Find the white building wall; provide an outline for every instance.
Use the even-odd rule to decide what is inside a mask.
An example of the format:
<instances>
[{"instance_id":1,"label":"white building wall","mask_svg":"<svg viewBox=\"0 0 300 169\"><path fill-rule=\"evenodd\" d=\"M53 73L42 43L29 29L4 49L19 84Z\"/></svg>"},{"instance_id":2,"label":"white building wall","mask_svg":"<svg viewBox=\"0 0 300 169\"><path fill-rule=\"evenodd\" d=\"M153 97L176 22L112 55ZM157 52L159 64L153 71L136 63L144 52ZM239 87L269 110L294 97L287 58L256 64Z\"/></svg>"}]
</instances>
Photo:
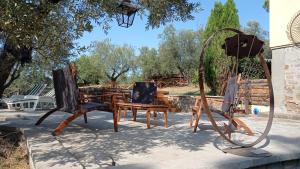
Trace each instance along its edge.
<instances>
[{"instance_id":1,"label":"white building wall","mask_svg":"<svg viewBox=\"0 0 300 169\"><path fill-rule=\"evenodd\" d=\"M275 115L281 116L279 115L285 116L289 118L295 119L299 119L300 115L300 48L293 46L292 42L288 39L288 27L289 23L298 11L300 11L300 0L270 0L270 46L272 50L272 80L274 92L275 110ZM300 29L299 32L300 35Z\"/></svg>"},{"instance_id":2,"label":"white building wall","mask_svg":"<svg viewBox=\"0 0 300 169\"><path fill-rule=\"evenodd\" d=\"M271 48L291 44L291 42L288 37L287 34L287 27L290 21L297 12L300 11L300 0L270 0L270 44Z\"/></svg>"}]
</instances>

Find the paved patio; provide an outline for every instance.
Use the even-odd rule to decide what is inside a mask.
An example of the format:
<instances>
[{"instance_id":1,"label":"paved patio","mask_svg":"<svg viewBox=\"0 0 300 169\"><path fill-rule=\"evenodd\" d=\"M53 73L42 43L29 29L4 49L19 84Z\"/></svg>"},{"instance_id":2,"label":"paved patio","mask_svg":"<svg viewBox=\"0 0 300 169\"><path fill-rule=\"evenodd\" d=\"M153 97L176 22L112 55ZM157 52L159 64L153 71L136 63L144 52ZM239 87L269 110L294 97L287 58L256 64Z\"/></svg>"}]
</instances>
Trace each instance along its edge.
<instances>
[{"instance_id":1,"label":"paved patio","mask_svg":"<svg viewBox=\"0 0 300 169\"><path fill-rule=\"evenodd\" d=\"M216 148L219 139L221 139L213 129L208 121L202 121L201 130L194 134L188 126L190 114L186 113L170 113L169 118L169 128L163 128L163 118L159 115L157 121L151 120L151 129L146 129L146 119L144 113L139 114L136 122L132 122L129 116L126 121L122 118L119 124L119 132L113 132L112 113L95 111L88 114L88 124L85 124L83 118L79 118L63 131L61 135L56 138L50 134L60 121L70 115L66 113L57 112L44 121L39 127L33 125L44 112L9 112L5 110L0 110L0 125L10 125L23 128L27 137L32 163L32 167L37 169L54 168L100 168L105 167L110 168L135 169L133 168L146 169L198 169L207 168L211 169L216 168L244 168L282 161L293 160L300 159L300 121L275 119L268 141L260 145L262 149L272 153L271 157L260 158L246 157L230 154L226 154ZM116 162L116 167L111 166L112 159ZM293 166L300 166L299 160Z\"/></svg>"}]
</instances>

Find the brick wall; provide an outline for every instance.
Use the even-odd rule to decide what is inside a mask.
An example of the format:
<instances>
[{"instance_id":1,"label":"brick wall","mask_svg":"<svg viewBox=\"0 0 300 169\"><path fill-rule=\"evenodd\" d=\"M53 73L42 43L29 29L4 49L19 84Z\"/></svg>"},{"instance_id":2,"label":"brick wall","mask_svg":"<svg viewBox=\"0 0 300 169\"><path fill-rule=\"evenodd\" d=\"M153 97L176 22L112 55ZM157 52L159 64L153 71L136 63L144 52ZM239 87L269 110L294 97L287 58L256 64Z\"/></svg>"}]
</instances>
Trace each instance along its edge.
<instances>
[{"instance_id":1,"label":"brick wall","mask_svg":"<svg viewBox=\"0 0 300 169\"><path fill-rule=\"evenodd\" d=\"M275 115L286 118L295 119L300 119L300 48L296 47L288 47L284 48L278 49L272 51L272 79L274 92L275 108Z\"/></svg>"},{"instance_id":2,"label":"brick wall","mask_svg":"<svg viewBox=\"0 0 300 169\"><path fill-rule=\"evenodd\" d=\"M288 55L285 59L284 71L285 75L285 89L284 87L285 93L285 103L287 111L290 113L300 114L300 57L299 55L295 56L295 54ZM286 49L287 52L293 52L293 50L290 50Z\"/></svg>"}]
</instances>

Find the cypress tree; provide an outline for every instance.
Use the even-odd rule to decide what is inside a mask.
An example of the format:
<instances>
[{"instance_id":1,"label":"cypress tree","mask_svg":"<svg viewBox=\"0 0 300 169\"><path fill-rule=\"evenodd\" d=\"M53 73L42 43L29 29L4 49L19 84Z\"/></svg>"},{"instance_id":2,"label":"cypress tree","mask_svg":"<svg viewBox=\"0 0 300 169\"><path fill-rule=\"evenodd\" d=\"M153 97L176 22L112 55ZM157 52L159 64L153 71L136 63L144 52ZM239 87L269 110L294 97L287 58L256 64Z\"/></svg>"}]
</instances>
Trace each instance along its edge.
<instances>
[{"instance_id":1,"label":"cypress tree","mask_svg":"<svg viewBox=\"0 0 300 169\"><path fill-rule=\"evenodd\" d=\"M219 93L221 84L220 83L220 78L223 74L224 70L224 66L228 61L228 57L226 57L224 51L221 46L224 42L225 38L230 36L233 34L227 34L223 33L218 35L210 46L206 51L204 60L205 70L205 81L207 85L211 90L211 94L215 95ZM227 0L227 2L223 5L220 1L216 1L214 7L211 12L211 15L209 16L207 24L205 28L203 36L204 40L208 39L214 32L223 28L229 28L227 27L239 29L240 27L238 13L233 0Z\"/></svg>"},{"instance_id":2,"label":"cypress tree","mask_svg":"<svg viewBox=\"0 0 300 169\"><path fill-rule=\"evenodd\" d=\"M235 4L233 0L226 0L228 1L224 4L224 8L222 16L223 23L222 27L227 27L239 29L240 27L238 12L238 10L236 8Z\"/></svg>"}]
</instances>

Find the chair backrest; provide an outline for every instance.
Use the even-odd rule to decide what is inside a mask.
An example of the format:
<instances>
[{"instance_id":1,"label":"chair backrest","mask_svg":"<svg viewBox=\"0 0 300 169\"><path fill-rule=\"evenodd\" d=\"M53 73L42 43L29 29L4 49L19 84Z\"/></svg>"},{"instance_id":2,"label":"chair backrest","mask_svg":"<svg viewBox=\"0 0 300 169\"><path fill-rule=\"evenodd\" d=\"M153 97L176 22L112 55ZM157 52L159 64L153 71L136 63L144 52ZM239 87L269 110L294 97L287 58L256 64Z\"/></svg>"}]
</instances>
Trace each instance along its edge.
<instances>
[{"instance_id":1,"label":"chair backrest","mask_svg":"<svg viewBox=\"0 0 300 169\"><path fill-rule=\"evenodd\" d=\"M135 103L149 104L153 104L156 95L157 89L157 87L154 82L135 82L134 86L133 87L132 98L132 102Z\"/></svg>"},{"instance_id":2,"label":"chair backrest","mask_svg":"<svg viewBox=\"0 0 300 169\"><path fill-rule=\"evenodd\" d=\"M72 113L76 110L78 110L80 102L80 97L78 87L76 83L76 68L74 64L70 64L70 65L63 69L54 70L53 73L53 77L54 85L56 100L56 104L58 108L63 111Z\"/></svg>"},{"instance_id":3,"label":"chair backrest","mask_svg":"<svg viewBox=\"0 0 300 169\"><path fill-rule=\"evenodd\" d=\"M38 84L34 85L34 87L25 95L40 95L46 87L48 85L46 84Z\"/></svg>"},{"instance_id":4,"label":"chair backrest","mask_svg":"<svg viewBox=\"0 0 300 169\"><path fill-rule=\"evenodd\" d=\"M45 96L54 97L55 95L55 91L56 90L52 89L50 90L46 93L42 96Z\"/></svg>"},{"instance_id":5,"label":"chair backrest","mask_svg":"<svg viewBox=\"0 0 300 169\"><path fill-rule=\"evenodd\" d=\"M238 86L240 79L240 74L237 76L231 77L228 81L224 97L224 100L222 104L222 111L225 112L229 112L231 107L235 102L236 95L238 91Z\"/></svg>"}]
</instances>

